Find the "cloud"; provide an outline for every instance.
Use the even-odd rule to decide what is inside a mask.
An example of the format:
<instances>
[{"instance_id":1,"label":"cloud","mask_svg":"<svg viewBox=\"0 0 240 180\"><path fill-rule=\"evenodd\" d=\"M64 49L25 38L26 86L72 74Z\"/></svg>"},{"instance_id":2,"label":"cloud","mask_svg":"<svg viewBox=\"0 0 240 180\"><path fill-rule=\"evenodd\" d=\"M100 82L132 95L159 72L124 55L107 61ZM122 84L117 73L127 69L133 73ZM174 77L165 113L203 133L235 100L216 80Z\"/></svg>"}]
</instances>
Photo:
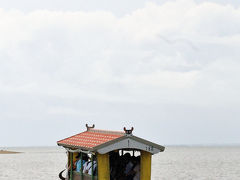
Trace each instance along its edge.
<instances>
[{"instance_id":1,"label":"cloud","mask_svg":"<svg viewBox=\"0 0 240 180\"><path fill-rule=\"evenodd\" d=\"M91 88L97 89L103 87L107 89L114 84L125 88L142 87L149 87L162 89L174 88L177 92L179 87L188 89L197 86L201 77L200 82L204 81L207 69L221 61L233 61L238 58L239 54L236 49L240 40L238 36L239 28L240 10L229 5L225 6L214 3L205 3L197 4L192 1L178 1L166 3L160 6L153 3L147 3L145 7L121 18L115 17L112 13L103 11L89 12L66 12L42 10L25 13L16 10L8 11L0 10L1 28L0 32L1 40L1 69L2 75L1 82L2 86L19 91L24 89L38 93L48 93L50 87L55 92L55 86L62 86L60 94L66 89L69 94L74 88L81 89L84 85L87 94ZM213 76L214 72L209 72L209 78ZM217 81L218 76L212 78ZM38 87L45 87L40 90Z\"/></svg>"},{"instance_id":2,"label":"cloud","mask_svg":"<svg viewBox=\"0 0 240 180\"><path fill-rule=\"evenodd\" d=\"M32 112L37 113L39 107L48 120L48 114L70 114L79 115L78 111L81 106L75 106L71 103L62 104L62 107L48 101L48 97L54 97L66 102L74 99L77 101L92 102L93 107L95 102L125 104L129 103L152 104L185 104L204 107L230 107L239 105L240 101L238 94L240 86L239 80L240 54L239 50L240 40L240 9L232 6L206 2L202 3L196 3L192 1L181 0L169 2L159 5L152 3L147 3L144 8L138 9L122 17L116 17L112 12L100 11L88 12L78 11L72 12L61 11L39 10L25 13L18 10L8 10L0 9L0 98L16 97L12 104L21 104L26 95L37 98L39 102L44 102L45 106L41 104L35 104ZM0 106L4 108L6 101L2 101ZM89 114L92 109L85 109L85 113ZM32 105L26 105L27 111ZM11 112L11 105L6 111Z\"/></svg>"}]
</instances>

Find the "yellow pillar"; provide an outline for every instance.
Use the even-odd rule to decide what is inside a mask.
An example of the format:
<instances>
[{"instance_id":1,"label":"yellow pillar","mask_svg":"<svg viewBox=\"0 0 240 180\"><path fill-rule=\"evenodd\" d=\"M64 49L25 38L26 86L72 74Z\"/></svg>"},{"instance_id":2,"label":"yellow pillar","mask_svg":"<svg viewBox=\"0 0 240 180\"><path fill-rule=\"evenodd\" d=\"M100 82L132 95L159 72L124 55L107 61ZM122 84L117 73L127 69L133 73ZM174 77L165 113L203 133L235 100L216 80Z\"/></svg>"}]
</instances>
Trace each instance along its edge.
<instances>
[{"instance_id":1,"label":"yellow pillar","mask_svg":"<svg viewBox=\"0 0 240 180\"><path fill-rule=\"evenodd\" d=\"M109 154L97 154L98 168L98 180L110 180L110 167L109 158Z\"/></svg>"},{"instance_id":2,"label":"yellow pillar","mask_svg":"<svg viewBox=\"0 0 240 180\"><path fill-rule=\"evenodd\" d=\"M78 154L78 152L74 152L73 155L73 162L76 162L76 157Z\"/></svg>"},{"instance_id":3,"label":"yellow pillar","mask_svg":"<svg viewBox=\"0 0 240 180\"><path fill-rule=\"evenodd\" d=\"M141 158L140 173L140 180L151 180L151 156L152 156L149 152L143 151L141 151Z\"/></svg>"},{"instance_id":4,"label":"yellow pillar","mask_svg":"<svg viewBox=\"0 0 240 180\"><path fill-rule=\"evenodd\" d=\"M77 161L76 160L76 156L78 155L78 152L73 152L73 162ZM71 162L70 161L70 151L68 154L68 165L69 167Z\"/></svg>"}]
</instances>

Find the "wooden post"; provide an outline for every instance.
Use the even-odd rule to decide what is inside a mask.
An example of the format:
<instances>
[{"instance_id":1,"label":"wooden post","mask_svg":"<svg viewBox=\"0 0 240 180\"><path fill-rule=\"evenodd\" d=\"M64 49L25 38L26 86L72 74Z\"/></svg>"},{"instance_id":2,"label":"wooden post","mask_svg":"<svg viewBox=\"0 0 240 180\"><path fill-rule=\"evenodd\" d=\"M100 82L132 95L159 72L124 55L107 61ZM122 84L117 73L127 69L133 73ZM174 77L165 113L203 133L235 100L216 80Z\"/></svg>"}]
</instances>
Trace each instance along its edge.
<instances>
[{"instance_id":1,"label":"wooden post","mask_svg":"<svg viewBox=\"0 0 240 180\"><path fill-rule=\"evenodd\" d=\"M96 159L95 160L97 164L96 167L96 180L100 180L98 178L98 164L97 155L95 153L95 157ZM110 166L110 162L109 165ZM110 169L110 167L108 168ZM109 172L110 174L110 171Z\"/></svg>"},{"instance_id":2,"label":"wooden post","mask_svg":"<svg viewBox=\"0 0 240 180\"><path fill-rule=\"evenodd\" d=\"M152 156L149 152L143 151L141 151L141 160L140 164L141 162L140 169L140 180L151 180L151 156Z\"/></svg>"},{"instance_id":3,"label":"wooden post","mask_svg":"<svg viewBox=\"0 0 240 180\"><path fill-rule=\"evenodd\" d=\"M81 167L80 172L81 176L81 180L83 180L83 158L82 160L83 156L83 153L81 151Z\"/></svg>"},{"instance_id":4,"label":"wooden post","mask_svg":"<svg viewBox=\"0 0 240 180\"><path fill-rule=\"evenodd\" d=\"M70 180L73 180L73 153L71 151L70 156L70 162L71 166L70 171Z\"/></svg>"},{"instance_id":5,"label":"wooden post","mask_svg":"<svg viewBox=\"0 0 240 180\"><path fill-rule=\"evenodd\" d=\"M93 160L93 153L91 156L91 164L92 162L91 171L91 180L94 180L93 171L93 165L94 167Z\"/></svg>"},{"instance_id":6,"label":"wooden post","mask_svg":"<svg viewBox=\"0 0 240 180\"><path fill-rule=\"evenodd\" d=\"M110 167L109 158L109 154L97 154L97 159L98 163L97 161L98 167L98 180L110 180Z\"/></svg>"}]
</instances>

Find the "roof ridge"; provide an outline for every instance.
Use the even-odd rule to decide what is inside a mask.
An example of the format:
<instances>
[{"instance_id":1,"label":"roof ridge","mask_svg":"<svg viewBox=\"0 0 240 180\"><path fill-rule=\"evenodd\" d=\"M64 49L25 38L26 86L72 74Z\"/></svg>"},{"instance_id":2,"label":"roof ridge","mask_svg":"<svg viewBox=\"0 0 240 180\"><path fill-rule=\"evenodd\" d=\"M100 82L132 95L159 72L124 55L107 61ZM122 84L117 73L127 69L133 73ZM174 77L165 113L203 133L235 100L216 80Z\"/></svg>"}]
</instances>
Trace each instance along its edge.
<instances>
[{"instance_id":1,"label":"roof ridge","mask_svg":"<svg viewBox=\"0 0 240 180\"><path fill-rule=\"evenodd\" d=\"M126 133L122 131L115 131L109 130L95 129L92 128L87 131L92 132L103 133L110 134L108 133L113 134L123 135Z\"/></svg>"}]
</instances>

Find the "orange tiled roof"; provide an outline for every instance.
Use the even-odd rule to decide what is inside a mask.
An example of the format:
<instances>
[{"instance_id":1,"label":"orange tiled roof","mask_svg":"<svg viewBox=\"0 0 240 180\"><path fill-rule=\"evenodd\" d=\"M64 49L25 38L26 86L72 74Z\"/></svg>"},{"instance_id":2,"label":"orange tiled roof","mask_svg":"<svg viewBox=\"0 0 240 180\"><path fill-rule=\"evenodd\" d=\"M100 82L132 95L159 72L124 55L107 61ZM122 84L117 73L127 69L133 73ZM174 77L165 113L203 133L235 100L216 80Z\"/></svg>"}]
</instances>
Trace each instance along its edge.
<instances>
[{"instance_id":1,"label":"orange tiled roof","mask_svg":"<svg viewBox=\"0 0 240 180\"><path fill-rule=\"evenodd\" d=\"M124 136L124 132L114 131L109 131L93 129L89 129L89 130L75 135L59 141L58 140L57 144L63 146L71 146L85 148L87 149L96 147L97 146L108 142L118 138Z\"/></svg>"}]
</instances>

